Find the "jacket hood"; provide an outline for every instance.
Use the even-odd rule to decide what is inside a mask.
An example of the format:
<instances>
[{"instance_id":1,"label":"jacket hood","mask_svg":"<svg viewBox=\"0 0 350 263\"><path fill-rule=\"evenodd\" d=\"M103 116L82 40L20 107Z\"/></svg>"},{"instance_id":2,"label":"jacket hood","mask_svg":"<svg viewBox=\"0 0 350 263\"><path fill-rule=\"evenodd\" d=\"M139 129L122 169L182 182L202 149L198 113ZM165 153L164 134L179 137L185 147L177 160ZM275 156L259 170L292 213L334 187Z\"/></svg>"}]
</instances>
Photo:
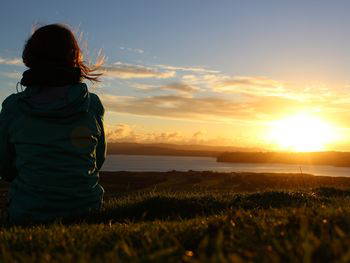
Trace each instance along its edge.
<instances>
[{"instance_id":1,"label":"jacket hood","mask_svg":"<svg viewBox=\"0 0 350 263\"><path fill-rule=\"evenodd\" d=\"M67 86L42 88L34 86L27 87L21 94L19 101L19 106L22 111L30 114L31 115L54 118L60 118L67 117L88 111L90 103L90 98L86 83L79 83Z\"/></svg>"}]
</instances>

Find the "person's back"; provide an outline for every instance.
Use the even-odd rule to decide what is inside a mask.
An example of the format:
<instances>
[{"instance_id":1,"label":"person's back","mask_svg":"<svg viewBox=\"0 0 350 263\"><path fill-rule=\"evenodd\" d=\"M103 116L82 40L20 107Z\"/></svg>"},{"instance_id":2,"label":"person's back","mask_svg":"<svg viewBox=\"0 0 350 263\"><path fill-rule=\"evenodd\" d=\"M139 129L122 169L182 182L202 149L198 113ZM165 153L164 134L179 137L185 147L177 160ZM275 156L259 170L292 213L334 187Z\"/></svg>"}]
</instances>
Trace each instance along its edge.
<instances>
[{"instance_id":1,"label":"person's back","mask_svg":"<svg viewBox=\"0 0 350 263\"><path fill-rule=\"evenodd\" d=\"M90 79L87 68L81 67L75 60L78 53L72 53L71 57L65 58L63 54L54 54L56 58L44 53L37 55L41 52L34 49L39 44L30 42L33 38L38 42L43 36L57 42L56 36L64 41L68 41L67 34L73 34L66 28L59 25L50 25L38 29L28 41L23 52L23 61L29 68L23 75L21 82L27 88L22 92L11 95L3 103L0 118L0 176L10 181L8 214L11 222L15 223L36 222L46 222L58 218L72 217L87 214L92 210L99 209L102 203L103 189L98 183L98 173L105 159L106 148L103 125L104 109L97 95L89 92L86 85L80 81L84 78ZM61 59L74 62L68 64L55 63ZM96 75L91 74L91 79L96 80ZM66 34L63 38L58 34ZM68 45L64 50L70 50Z\"/></svg>"}]
</instances>

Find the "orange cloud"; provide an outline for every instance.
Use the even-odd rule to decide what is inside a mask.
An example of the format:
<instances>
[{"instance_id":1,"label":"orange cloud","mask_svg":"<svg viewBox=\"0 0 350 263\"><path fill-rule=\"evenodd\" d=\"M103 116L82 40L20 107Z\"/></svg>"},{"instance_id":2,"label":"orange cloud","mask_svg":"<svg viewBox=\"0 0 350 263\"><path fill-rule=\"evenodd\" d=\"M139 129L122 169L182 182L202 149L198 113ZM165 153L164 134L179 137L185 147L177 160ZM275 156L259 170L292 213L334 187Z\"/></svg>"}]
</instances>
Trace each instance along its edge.
<instances>
[{"instance_id":1,"label":"orange cloud","mask_svg":"<svg viewBox=\"0 0 350 263\"><path fill-rule=\"evenodd\" d=\"M131 126L123 123L115 125L106 125L105 129L106 137L108 142L123 142L146 143L166 143L188 145L196 145L200 144L205 145L233 145L234 141L229 139L220 137L210 138L207 135L205 131L200 130L196 131L191 134L186 135L178 131L170 132L150 132L139 129L136 125Z\"/></svg>"},{"instance_id":2,"label":"orange cloud","mask_svg":"<svg viewBox=\"0 0 350 263\"><path fill-rule=\"evenodd\" d=\"M257 96L282 96L286 93L286 89L284 88L282 83L268 78L262 77L244 77L240 76L238 77L230 78L220 81L213 86L213 89L218 92L239 93L249 94Z\"/></svg>"},{"instance_id":3,"label":"orange cloud","mask_svg":"<svg viewBox=\"0 0 350 263\"><path fill-rule=\"evenodd\" d=\"M247 100L233 101L228 99L216 97L190 97L175 95L169 95L142 97L125 97L121 96L101 95L104 105L108 110L120 113L126 113L145 116L154 116L168 118L186 119L198 121L226 121L231 120L254 121L265 119L269 119L276 115L276 111L280 114L287 113L299 108L303 108L303 103L285 98L273 97L268 97L256 98L253 100Z\"/></svg>"}]
</instances>

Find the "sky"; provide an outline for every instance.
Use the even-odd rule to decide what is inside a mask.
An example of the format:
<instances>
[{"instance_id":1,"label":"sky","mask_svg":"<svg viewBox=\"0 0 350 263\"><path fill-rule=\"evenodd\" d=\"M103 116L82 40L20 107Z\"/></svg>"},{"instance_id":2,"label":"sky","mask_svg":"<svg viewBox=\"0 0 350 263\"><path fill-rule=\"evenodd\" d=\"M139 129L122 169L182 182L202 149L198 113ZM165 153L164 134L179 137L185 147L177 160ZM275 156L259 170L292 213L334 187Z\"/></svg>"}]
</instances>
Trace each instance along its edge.
<instances>
[{"instance_id":1,"label":"sky","mask_svg":"<svg viewBox=\"0 0 350 263\"><path fill-rule=\"evenodd\" d=\"M282 145L270 135L276 133L275 123L297 115L310 116L302 125L306 126L316 119L332 127L333 137L325 147L329 150L350 150L349 123L350 111L350 58L349 54L350 38L350 1L342 0L297 0L291 1L269 0L219 0L188 0L166 1L162 0L94 1L43 1L39 0L27 1L3 1L0 11L0 101L16 91L16 85L25 69L21 61L21 52L26 39L30 36L33 26L55 23L68 24L78 35L82 35L81 43L87 60L93 62L100 49L106 58L103 68L104 76L98 86L87 82L91 92L99 94L106 108L106 133L109 141L151 143L155 142L189 144L226 145L272 149ZM323 125L313 126L322 130ZM282 121L283 125L294 125Z\"/></svg>"}]
</instances>

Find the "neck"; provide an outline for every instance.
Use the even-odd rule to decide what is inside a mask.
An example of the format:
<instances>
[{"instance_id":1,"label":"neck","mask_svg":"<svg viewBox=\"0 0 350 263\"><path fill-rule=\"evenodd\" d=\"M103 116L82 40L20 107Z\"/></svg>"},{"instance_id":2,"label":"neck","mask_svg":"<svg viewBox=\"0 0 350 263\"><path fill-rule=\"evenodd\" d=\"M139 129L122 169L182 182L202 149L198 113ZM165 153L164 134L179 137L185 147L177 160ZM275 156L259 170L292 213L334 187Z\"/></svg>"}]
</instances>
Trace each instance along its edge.
<instances>
[{"instance_id":1,"label":"neck","mask_svg":"<svg viewBox=\"0 0 350 263\"><path fill-rule=\"evenodd\" d=\"M34 68L31 68L25 71L22 76L21 83L24 86L40 86L40 87L44 86L49 87L71 85L80 82L81 78L81 72L79 68L75 67L38 67Z\"/></svg>"}]
</instances>

